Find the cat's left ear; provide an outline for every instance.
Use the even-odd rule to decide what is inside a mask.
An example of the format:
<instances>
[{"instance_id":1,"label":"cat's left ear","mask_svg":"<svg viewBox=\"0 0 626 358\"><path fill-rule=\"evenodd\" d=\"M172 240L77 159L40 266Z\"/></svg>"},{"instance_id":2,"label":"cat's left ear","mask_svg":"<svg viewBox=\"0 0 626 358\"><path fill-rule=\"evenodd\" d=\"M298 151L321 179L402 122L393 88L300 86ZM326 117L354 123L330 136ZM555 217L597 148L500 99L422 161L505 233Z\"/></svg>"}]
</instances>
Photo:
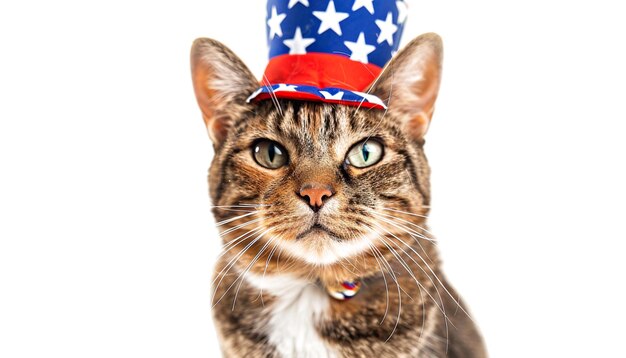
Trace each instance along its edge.
<instances>
[{"instance_id":1,"label":"cat's left ear","mask_svg":"<svg viewBox=\"0 0 626 358\"><path fill-rule=\"evenodd\" d=\"M443 51L442 39L436 34L428 33L420 36L413 40L392 59L372 86L371 93L388 102L388 114L403 122L405 129L411 137L420 141L427 132L434 110L434 106L440 86Z\"/></svg>"},{"instance_id":2,"label":"cat's left ear","mask_svg":"<svg viewBox=\"0 0 626 358\"><path fill-rule=\"evenodd\" d=\"M225 138L232 123L250 109L250 105L246 103L247 97L259 87L259 83L241 60L229 49L217 41L206 38L200 38L194 41L191 52L191 65L193 85L199 106L210 137L215 147L219 147Z\"/></svg>"}]
</instances>

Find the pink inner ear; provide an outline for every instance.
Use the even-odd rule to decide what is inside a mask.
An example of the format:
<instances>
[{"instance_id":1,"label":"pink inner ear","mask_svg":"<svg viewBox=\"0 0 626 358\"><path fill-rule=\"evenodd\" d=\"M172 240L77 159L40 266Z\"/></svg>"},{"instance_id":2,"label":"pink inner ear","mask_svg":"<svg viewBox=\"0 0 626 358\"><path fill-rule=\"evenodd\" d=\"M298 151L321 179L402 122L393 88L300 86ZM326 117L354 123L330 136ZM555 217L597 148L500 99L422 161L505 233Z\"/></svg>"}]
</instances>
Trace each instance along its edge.
<instances>
[{"instance_id":1,"label":"pink inner ear","mask_svg":"<svg viewBox=\"0 0 626 358\"><path fill-rule=\"evenodd\" d=\"M239 116L247 110L247 105L240 100L257 88L257 81L254 76L238 57L224 45L214 40L203 38L194 41L191 52L192 81L198 104L201 110L203 118L211 139L215 143L221 142L225 137L228 131L230 122ZM220 85L228 82L227 86Z\"/></svg>"}]
</instances>

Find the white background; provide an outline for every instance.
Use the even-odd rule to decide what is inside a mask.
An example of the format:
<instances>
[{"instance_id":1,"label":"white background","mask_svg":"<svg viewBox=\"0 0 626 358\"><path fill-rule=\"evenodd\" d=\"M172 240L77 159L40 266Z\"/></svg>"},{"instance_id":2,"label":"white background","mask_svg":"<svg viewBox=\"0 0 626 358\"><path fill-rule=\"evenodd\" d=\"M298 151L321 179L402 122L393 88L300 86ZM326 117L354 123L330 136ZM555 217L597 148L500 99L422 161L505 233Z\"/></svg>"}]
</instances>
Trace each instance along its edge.
<instances>
[{"instance_id":1,"label":"white background","mask_svg":"<svg viewBox=\"0 0 626 358\"><path fill-rule=\"evenodd\" d=\"M219 354L208 305L211 267L219 245L211 218L205 177L212 152L191 88L188 59L191 42L201 36L217 38L237 52L258 77L267 61L264 34L264 1L4 1L0 7L0 357L214 357ZM429 30L440 33L445 43L444 81L426 149L432 165L433 207L430 226L440 241L446 272L468 303L481 327L492 357L626 357L623 341L626 297L624 283L626 177L624 155L626 60L624 10L617 1L410 1L410 15L403 42Z\"/></svg>"}]
</instances>

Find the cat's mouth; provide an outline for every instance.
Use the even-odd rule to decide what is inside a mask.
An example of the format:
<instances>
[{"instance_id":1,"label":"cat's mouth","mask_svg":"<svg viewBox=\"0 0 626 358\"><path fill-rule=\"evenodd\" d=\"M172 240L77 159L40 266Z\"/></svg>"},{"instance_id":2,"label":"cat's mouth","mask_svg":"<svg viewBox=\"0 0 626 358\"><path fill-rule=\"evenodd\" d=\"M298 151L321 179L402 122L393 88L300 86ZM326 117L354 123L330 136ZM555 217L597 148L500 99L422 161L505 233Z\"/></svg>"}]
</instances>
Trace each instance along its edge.
<instances>
[{"instance_id":1,"label":"cat's mouth","mask_svg":"<svg viewBox=\"0 0 626 358\"><path fill-rule=\"evenodd\" d=\"M326 236L332 239L337 241L341 241L341 237L325 226L321 224L316 222L310 227L306 230L300 233L296 237L296 241L302 240L307 237L320 236Z\"/></svg>"},{"instance_id":2,"label":"cat's mouth","mask_svg":"<svg viewBox=\"0 0 626 358\"><path fill-rule=\"evenodd\" d=\"M318 265L329 265L334 264L338 261L364 252L370 248L377 235L374 233L366 233L360 236L354 238L348 239L344 236L338 234L323 224L315 222L296 235L294 240L281 240L281 247L293 256L311 264Z\"/></svg>"}]
</instances>

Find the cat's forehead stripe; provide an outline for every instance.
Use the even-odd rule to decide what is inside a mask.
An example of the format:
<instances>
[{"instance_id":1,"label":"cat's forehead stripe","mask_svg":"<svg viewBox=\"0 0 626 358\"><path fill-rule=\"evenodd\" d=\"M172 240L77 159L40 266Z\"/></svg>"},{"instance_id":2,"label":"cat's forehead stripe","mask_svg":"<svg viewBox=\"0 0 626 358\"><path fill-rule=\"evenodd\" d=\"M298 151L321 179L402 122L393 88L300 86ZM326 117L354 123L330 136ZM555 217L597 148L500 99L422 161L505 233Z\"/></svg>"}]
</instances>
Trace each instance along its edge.
<instances>
[{"instance_id":1,"label":"cat's forehead stripe","mask_svg":"<svg viewBox=\"0 0 626 358\"><path fill-rule=\"evenodd\" d=\"M343 120L349 114L345 109L335 106L321 105L306 103L290 102L281 104L284 115L282 117L276 110L266 117L268 129L274 131L279 135L295 141L294 145L297 145L299 150L318 153L332 148L340 134L349 129L344 126L349 121Z\"/></svg>"}]
</instances>

